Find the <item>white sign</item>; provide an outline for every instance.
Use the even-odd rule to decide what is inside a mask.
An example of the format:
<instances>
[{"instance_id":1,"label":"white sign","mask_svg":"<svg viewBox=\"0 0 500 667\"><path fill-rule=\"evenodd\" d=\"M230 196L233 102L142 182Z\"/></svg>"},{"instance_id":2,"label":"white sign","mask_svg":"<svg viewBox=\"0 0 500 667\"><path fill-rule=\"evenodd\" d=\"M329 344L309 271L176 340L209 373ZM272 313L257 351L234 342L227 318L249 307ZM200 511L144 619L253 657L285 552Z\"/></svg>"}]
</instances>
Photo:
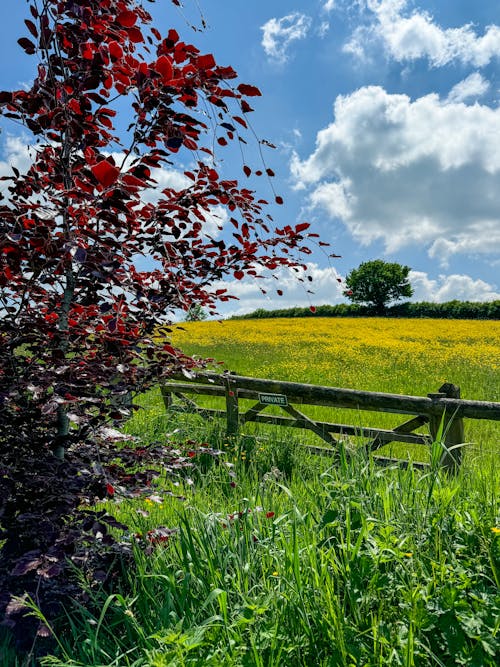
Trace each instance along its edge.
<instances>
[{"instance_id":1,"label":"white sign","mask_svg":"<svg viewBox=\"0 0 500 667\"><path fill-rule=\"evenodd\" d=\"M263 404L267 405L288 406L288 400L286 395L278 394L259 393L259 402Z\"/></svg>"}]
</instances>

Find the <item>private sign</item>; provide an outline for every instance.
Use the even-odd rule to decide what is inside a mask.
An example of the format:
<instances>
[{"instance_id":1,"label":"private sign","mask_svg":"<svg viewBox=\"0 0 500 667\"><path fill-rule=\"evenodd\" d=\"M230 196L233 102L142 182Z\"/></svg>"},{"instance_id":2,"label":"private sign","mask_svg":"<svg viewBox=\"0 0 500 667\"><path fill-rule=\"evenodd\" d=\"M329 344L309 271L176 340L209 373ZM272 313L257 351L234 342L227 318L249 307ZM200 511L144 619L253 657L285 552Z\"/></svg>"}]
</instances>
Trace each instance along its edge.
<instances>
[{"instance_id":1,"label":"private sign","mask_svg":"<svg viewBox=\"0 0 500 667\"><path fill-rule=\"evenodd\" d=\"M268 405L287 406L288 404L287 396L285 395L279 394L259 393L259 402L262 404Z\"/></svg>"}]
</instances>

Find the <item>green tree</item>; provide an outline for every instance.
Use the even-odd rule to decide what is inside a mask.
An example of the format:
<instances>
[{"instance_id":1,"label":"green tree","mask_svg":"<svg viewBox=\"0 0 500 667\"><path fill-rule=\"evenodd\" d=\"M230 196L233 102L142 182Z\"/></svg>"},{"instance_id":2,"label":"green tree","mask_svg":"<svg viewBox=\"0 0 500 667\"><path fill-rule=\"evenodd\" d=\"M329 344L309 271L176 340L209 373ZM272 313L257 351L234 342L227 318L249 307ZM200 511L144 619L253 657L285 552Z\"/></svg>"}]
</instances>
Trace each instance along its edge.
<instances>
[{"instance_id":1,"label":"green tree","mask_svg":"<svg viewBox=\"0 0 500 667\"><path fill-rule=\"evenodd\" d=\"M208 316L206 311L202 307L200 304L196 303L190 306L186 313L185 317L185 321L189 322L190 321L201 321L205 320Z\"/></svg>"},{"instance_id":2,"label":"green tree","mask_svg":"<svg viewBox=\"0 0 500 667\"><path fill-rule=\"evenodd\" d=\"M373 307L377 313L383 314L388 304L404 297L412 297L413 289L408 278L410 267L395 263L389 263L382 260L372 260L361 264L357 269L353 269L346 277L346 289L343 293L354 303L366 304Z\"/></svg>"}]
</instances>

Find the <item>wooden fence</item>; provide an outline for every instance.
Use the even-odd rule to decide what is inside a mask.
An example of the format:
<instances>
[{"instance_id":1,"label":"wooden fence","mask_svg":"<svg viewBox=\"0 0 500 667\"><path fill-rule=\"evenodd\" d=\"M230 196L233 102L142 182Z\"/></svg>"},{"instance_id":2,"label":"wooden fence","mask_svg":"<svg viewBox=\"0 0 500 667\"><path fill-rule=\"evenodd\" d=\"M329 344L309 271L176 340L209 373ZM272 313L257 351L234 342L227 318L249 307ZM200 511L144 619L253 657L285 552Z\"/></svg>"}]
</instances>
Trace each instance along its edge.
<instances>
[{"instance_id":1,"label":"wooden fence","mask_svg":"<svg viewBox=\"0 0 500 667\"><path fill-rule=\"evenodd\" d=\"M251 422L311 430L329 446L307 448L317 453L335 455L338 451L338 442L332 434L360 436L368 439L367 449L372 452L391 442L401 442L428 445L437 437L441 427L443 448L441 463L448 472L456 472L461 464L463 446L465 442L464 419L500 420L500 403L460 399L460 388L447 382L436 392L423 397L363 391L247 377L230 374L200 373L187 380L170 382L162 386L162 396L167 409L172 408L174 395L190 410L206 418L220 417L227 419L227 435L237 435L240 426ZM412 417L390 430L377 428L325 422L313 419L297 409L296 405L308 405L407 415ZM225 410L210 409L200 406L185 394L225 397ZM269 406L277 406L288 415L284 416L262 413ZM240 399L249 399L257 402L245 411L240 410ZM403 461L377 456L377 462L384 464ZM427 423L429 434L414 432Z\"/></svg>"}]
</instances>

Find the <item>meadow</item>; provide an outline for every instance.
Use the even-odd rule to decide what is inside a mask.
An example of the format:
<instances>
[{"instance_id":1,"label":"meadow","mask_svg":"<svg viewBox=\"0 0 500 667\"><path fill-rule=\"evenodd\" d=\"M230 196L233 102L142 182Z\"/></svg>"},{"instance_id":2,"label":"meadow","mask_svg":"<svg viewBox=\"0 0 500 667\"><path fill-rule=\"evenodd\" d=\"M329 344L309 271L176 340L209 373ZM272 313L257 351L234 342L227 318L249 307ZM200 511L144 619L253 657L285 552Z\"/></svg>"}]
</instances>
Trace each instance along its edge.
<instances>
[{"instance_id":1,"label":"meadow","mask_svg":"<svg viewBox=\"0 0 500 667\"><path fill-rule=\"evenodd\" d=\"M500 518L498 458L500 435L496 422L466 422L466 461L457 477L446 476L438 466L442 446L438 439L425 454L429 469L378 468L361 447L353 449L348 459L342 443L339 463L309 454L302 446L302 434L278 429L246 430L237 437L227 438L222 420L207 421L179 409L167 415L157 390L139 399L143 406L124 427L142 443L167 442L187 455L200 442L222 450L217 460L194 455L191 469L174 477L163 475L149 497L140 500L116 499L107 507L130 528L123 538L131 554L113 588L90 589L86 608L72 608L54 631L58 643L54 655L41 659L43 667L180 667L185 665L241 667L449 667L453 666L494 667L500 663ZM500 322L485 321L393 320L343 320L310 318L306 320L199 322L186 324L174 332L174 343L192 354L226 361L225 367L240 374L358 389L425 395L447 381L460 385L465 398L499 401ZM6 665L20 665L5 644ZM369 413L352 419L382 418Z\"/></svg>"},{"instance_id":2,"label":"meadow","mask_svg":"<svg viewBox=\"0 0 500 667\"><path fill-rule=\"evenodd\" d=\"M361 318L309 318L304 319L279 319L190 323L174 334L174 342L189 353L203 358L212 357L225 362L224 368L241 375L353 389L423 396L436 391L446 381L460 386L462 398L500 402L500 321ZM466 429L468 460L485 457L484 466L497 457L500 440L500 423L469 421ZM405 419L374 413L354 414L350 411L310 408L304 412L316 418L359 426L370 425L386 428L395 426ZM406 456L408 452L416 459L426 459L426 452L408 446L397 445L386 448L397 455Z\"/></svg>"}]
</instances>

